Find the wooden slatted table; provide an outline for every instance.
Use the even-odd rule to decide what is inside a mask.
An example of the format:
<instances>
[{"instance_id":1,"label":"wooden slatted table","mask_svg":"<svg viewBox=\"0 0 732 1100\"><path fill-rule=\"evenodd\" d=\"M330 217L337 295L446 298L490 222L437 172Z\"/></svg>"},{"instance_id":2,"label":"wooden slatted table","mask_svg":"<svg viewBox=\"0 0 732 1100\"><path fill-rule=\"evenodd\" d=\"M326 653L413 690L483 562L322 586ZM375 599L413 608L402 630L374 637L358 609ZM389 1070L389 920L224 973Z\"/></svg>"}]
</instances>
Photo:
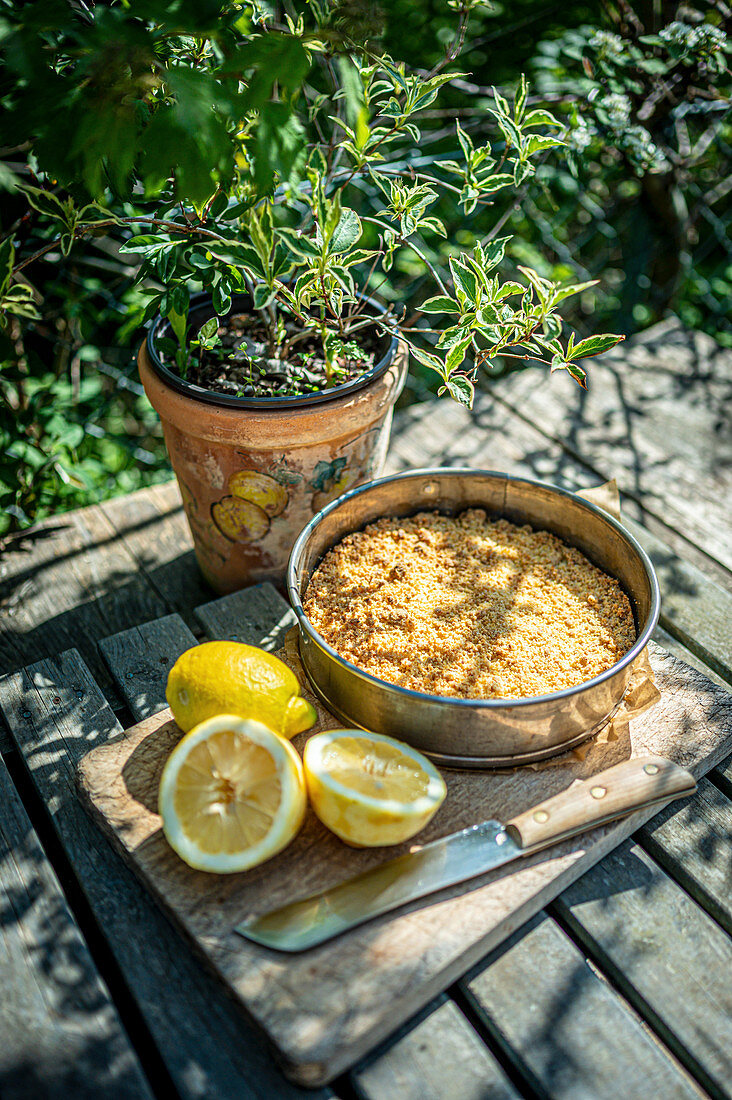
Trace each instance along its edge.
<instances>
[{"instance_id":1,"label":"wooden slatted table","mask_svg":"<svg viewBox=\"0 0 732 1100\"><path fill-rule=\"evenodd\" d=\"M280 1074L261 1035L249 1026L94 825L79 801L73 766L90 746L163 707L166 672L179 652L205 637L232 637L277 649L293 618L269 586L213 601L196 568L176 486L169 484L56 518L11 540L2 553L0 587L0 753L0 1093L1 1097L289 1097L464 1100L545 1096L561 1098L729 1096L732 1069L732 758L709 772L694 798L659 814L346 1076L313 1093L294 1086ZM732 683L732 555L728 427L723 415L732 393L732 353L669 320L642 335L593 368L590 394L532 368L503 380L478 400L472 414L445 400L416 405L397 416L389 468L464 464L524 474L575 489L617 476L628 523L655 560L664 596L658 643L722 686Z\"/></svg>"}]
</instances>

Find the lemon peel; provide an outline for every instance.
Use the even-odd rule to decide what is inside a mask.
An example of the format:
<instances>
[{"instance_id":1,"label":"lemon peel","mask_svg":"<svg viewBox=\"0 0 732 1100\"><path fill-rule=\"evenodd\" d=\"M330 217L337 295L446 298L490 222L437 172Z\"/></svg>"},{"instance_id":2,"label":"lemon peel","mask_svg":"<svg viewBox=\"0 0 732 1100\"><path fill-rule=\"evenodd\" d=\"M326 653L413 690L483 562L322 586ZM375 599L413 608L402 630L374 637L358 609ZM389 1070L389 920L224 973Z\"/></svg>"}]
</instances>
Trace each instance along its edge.
<instances>
[{"instance_id":1,"label":"lemon peel","mask_svg":"<svg viewBox=\"0 0 732 1100\"><path fill-rule=\"evenodd\" d=\"M326 826L348 844L359 847L369 847L398 844L412 837L428 823L446 797L446 785L440 773L422 754L404 743L386 736L354 729L325 731L310 738L305 747L303 763L309 798L315 814Z\"/></svg>"},{"instance_id":2,"label":"lemon peel","mask_svg":"<svg viewBox=\"0 0 732 1100\"><path fill-rule=\"evenodd\" d=\"M253 646L230 641L213 641L203 643L184 652L171 668L167 682L166 697L176 722L185 733L213 715L228 713L260 721L280 735L289 739L313 726L318 716L313 706L301 696L299 682L287 665L272 654Z\"/></svg>"}]
</instances>

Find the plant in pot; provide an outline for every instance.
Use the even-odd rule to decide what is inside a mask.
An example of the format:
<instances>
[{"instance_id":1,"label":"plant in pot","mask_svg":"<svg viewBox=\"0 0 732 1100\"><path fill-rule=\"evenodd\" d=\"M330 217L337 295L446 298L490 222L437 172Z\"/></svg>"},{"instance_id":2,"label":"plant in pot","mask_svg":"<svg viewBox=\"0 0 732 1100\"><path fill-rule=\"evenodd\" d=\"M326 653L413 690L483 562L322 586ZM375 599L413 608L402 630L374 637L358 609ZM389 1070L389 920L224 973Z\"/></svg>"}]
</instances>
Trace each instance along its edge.
<instances>
[{"instance_id":1,"label":"plant in pot","mask_svg":"<svg viewBox=\"0 0 732 1100\"><path fill-rule=\"evenodd\" d=\"M393 407L403 384L409 354L441 378L441 391L470 407L477 373L499 356L541 360L585 383L580 359L603 352L622 336L566 337L558 306L591 284L559 285L522 266L515 278L500 278L508 238L489 233L466 252L450 247L447 270L434 261L434 241L446 235L439 209L459 203L466 222L500 190L515 188L533 175L537 158L562 145L557 118L530 103L523 77L511 102L496 90L479 141L456 124L457 157L424 166L419 159L420 116L457 74L440 71L456 59L475 0L460 0L455 40L433 72L414 72L348 35L335 4L310 4L311 22L259 12L254 19L220 13L192 39L147 15L143 30L152 43L149 88L137 91L151 121L143 133L140 161L129 167L141 193L157 188L157 205L115 201L83 206L52 191L45 178L24 189L33 208L61 224L66 246L88 234L135 227L120 251L142 255L138 279L151 289L145 318L152 323L137 359L143 384L160 417L202 570L215 589L225 593L257 579L281 578L293 540L312 514L350 487L379 474L386 454ZM371 295L404 249L425 265L435 286L415 318L403 318L395 305L379 305ZM194 91L207 109L196 116L204 130L215 120L214 138L202 144L213 165L192 171L185 133L179 154L170 148L169 120L188 103ZM17 289L10 243L5 293Z\"/></svg>"}]
</instances>

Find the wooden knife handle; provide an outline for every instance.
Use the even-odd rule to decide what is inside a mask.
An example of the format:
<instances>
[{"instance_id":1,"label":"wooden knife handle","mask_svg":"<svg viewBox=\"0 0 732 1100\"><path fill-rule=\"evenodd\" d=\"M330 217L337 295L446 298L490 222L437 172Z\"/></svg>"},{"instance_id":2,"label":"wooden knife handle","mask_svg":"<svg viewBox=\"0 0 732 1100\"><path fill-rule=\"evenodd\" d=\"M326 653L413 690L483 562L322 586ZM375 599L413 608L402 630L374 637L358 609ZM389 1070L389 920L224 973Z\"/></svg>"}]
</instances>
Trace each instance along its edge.
<instances>
[{"instance_id":1,"label":"wooden knife handle","mask_svg":"<svg viewBox=\"0 0 732 1100\"><path fill-rule=\"evenodd\" d=\"M638 809L689 795L696 791L696 782L688 771L661 757L645 756L630 759L577 784L515 817L506 824L507 831L523 850L541 848Z\"/></svg>"}]
</instances>

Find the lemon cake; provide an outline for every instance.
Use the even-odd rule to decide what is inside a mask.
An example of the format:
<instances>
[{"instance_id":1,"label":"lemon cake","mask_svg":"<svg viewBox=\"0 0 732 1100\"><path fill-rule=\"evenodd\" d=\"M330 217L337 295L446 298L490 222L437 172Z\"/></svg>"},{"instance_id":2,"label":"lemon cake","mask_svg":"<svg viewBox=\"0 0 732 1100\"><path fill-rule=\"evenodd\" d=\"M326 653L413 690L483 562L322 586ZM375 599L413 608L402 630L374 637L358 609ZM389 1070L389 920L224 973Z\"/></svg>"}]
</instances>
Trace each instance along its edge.
<instances>
[{"instance_id":1,"label":"lemon cake","mask_svg":"<svg viewBox=\"0 0 732 1100\"><path fill-rule=\"evenodd\" d=\"M472 508L455 517L425 512L406 518L383 518L344 539L327 553L309 582L303 607L311 623L339 655L380 679L424 693L465 698L524 698L552 693L587 681L613 666L636 641L632 606L618 582L593 565L582 553L549 532L516 525L504 519L490 520L482 509Z\"/></svg>"}]
</instances>

